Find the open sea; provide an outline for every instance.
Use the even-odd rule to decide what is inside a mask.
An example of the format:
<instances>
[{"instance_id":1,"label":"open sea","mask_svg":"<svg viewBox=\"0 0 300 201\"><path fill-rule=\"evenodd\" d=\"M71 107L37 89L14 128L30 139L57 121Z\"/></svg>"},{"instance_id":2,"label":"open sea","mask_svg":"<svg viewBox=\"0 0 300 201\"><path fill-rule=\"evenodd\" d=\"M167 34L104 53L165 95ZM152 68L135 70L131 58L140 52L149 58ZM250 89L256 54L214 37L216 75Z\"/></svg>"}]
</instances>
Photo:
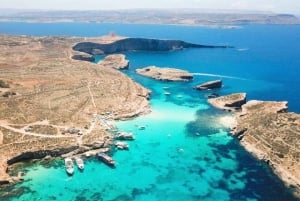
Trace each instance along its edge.
<instances>
[{"instance_id":1,"label":"open sea","mask_svg":"<svg viewBox=\"0 0 300 201\"><path fill-rule=\"evenodd\" d=\"M224 49L189 49L171 52L129 52L125 53L130 62L130 69L122 72L152 91L151 100L151 113L128 121L113 122L119 130L135 133L136 139L130 143L129 151L115 151L111 154L117 162L116 168L113 169L93 158L85 160L85 168L83 172L78 171L71 177L66 174L63 159L57 159L51 163L39 162L29 162L19 166L26 173L24 182L9 188L0 190L0 201L15 201L61 200L68 201L216 201L292 201L297 200L265 164L255 159L240 146L238 141L230 135L224 121L231 117L230 113L215 109L207 104L207 95L213 92L223 95L238 92L247 92L247 99L289 101L289 111L300 113L300 25L250 25L235 29L223 29L189 26L117 24L81 23L42 23L0 22L0 34L28 35L41 36L48 35L81 36L87 37L104 35L110 32L125 36L167 39L178 39L195 43L217 45L231 45L236 48ZM179 83L158 81L137 75L134 69L151 65L184 69L196 74L192 82ZM192 89L198 83L221 78L225 87L217 91L202 92ZM145 130L140 130L139 126L144 126ZM7 196L7 192L12 192L11 196Z\"/></svg>"}]
</instances>

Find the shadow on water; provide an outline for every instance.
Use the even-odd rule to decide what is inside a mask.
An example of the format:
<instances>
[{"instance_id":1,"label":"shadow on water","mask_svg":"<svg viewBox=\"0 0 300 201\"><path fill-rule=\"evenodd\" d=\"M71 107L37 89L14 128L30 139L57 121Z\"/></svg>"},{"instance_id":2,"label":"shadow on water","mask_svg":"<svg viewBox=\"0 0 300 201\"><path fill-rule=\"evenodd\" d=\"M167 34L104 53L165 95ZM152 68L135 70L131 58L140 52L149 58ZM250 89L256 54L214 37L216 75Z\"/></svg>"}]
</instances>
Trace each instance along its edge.
<instances>
[{"instance_id":1,"label":"shadow on water","mask_svg":"<svg viewBox=\"0 0 300 201\"><path fill-rule=\"evenodd\" d=\"M221 130L219 129L228 130L228 128L224 127L224 125L220 122L219 118L223 117L224 115L228 115L228 112L216 110L216 109L209 107L211 108L209 108L205 110L198 110L196 114L197 116L196 120L190 122L186 124L186 135L190 137L195 137L211 135L212 134L217 133Z\"/></svg>"}]
</instances>

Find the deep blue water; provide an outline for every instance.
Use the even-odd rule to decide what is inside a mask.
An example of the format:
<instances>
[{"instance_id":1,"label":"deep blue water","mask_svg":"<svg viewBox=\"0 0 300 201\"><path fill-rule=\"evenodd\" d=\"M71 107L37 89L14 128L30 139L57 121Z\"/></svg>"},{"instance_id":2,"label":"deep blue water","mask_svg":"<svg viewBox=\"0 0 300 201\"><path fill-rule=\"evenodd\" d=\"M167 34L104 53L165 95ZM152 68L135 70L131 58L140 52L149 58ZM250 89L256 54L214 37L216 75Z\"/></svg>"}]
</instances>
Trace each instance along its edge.
<instances>
[{"instance_id":1,"label":"deep blue water","mask_svg":"<svg viewBox=\"0 0 300 201\"><path fill-rule=\"evenodd\" d=\"M230 117L230 114L214 109L206 103L207 92L196 91L191 88L201 82L219 78L223 79L224 87L216 92L221 95L236 92L247 92L248 99L271 100L289 100L289 111L300 112L299 94L300 80L300 26L264 25L246 26L240 29L215 29L200 27L153 25L107 24L85 23L1 23L0 24L0 33L11 34L22 34L39 36L45 35L92 36L104 35L112 31L123 36L174 39L180 39L190 42L206 44L226 44L236 46L231 49L189 49L167 53L159 52L137 52L125 53L130 61L130 69L123 72L152 91L151 102L152 113L126 122L116 122L116 126L121 130L135 132L136 140L130 143L130 152L116 152L112 155L118 162L117 169L110 169L95 160L87 159L86 170L82 173L76 172L73 177L68 177L65 173L62 161L58 160L49 168L39 164L31 165L25 168L27 172L24 182L12 188L21 192L19 197L9 198L13 200L152 200L245 200L249 201L260 200L285 201L294 200L282 183L269 169L266 165L256 160L239 145L237 140L230 136L227 129L222 123L223 117ZM194 82L182 83L164 83L137 75L134 70L149 65L166 66L184 69L196 74ZM146 125L146 130L140 131L136 125ZM171 95L164 95L167 90Z\"/></svg>"}]
</instances>

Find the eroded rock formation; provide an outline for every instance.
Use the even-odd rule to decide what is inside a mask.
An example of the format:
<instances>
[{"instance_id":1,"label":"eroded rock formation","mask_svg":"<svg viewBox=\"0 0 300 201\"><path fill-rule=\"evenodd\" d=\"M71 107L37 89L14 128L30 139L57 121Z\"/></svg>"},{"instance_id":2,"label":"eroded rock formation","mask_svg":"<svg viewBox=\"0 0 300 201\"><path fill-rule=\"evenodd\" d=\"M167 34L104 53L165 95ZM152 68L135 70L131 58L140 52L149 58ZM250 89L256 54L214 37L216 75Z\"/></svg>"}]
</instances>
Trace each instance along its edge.
<instances>
[{"instance_id":1,"label":"eroded rock formation","mask_svg":"<svg viewBox=\"0 0 300 201\"><path fill-rule=\"evenodd\" d=\"M207 90L214 89L218 89L222 87L222 80L212 80L214 81L209 81L196 86L195 88L199 90Z\"/></svg>"},{"instance_id":2,"label":"eroded rock formation","mask_svg":"<svg viewBox=\"0 0 300 201\"><path fill-rule=\"evenodd\" d=\"M215 98L212 98L208 99L208 102L214 106L214 107L225 110L233 110L240 109L241 106L246 103L246 93L236 93L232 94Z\"/></svg>"}]
</instances>

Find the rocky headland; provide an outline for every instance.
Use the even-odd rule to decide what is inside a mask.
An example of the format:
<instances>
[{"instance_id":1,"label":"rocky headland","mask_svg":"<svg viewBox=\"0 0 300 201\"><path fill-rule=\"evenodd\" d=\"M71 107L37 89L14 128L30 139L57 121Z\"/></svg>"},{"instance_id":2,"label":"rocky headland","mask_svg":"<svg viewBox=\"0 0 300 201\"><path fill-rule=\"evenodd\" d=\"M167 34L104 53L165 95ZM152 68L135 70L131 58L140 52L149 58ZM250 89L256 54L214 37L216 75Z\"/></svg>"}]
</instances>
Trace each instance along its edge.
<instances>
[{"instance_id":1,"label":"rocky headland","mask_svg":"<svg viewBox=\"0 0 300 201\"><path fill-rule=\"evenodd\" d=\"M197 85L195 88L195 89L200 90L205 90L218 89L222 87L222 80L212 80L214 81L210 81Z\"/></svg>"},{"instance_id":2,"label":"rocky headland","mask_svg":"<svg viewBox=\"0 0 300 201\"><path fill-rule=\"evenodd\" d=\"M129 61L127 60L126 59L125 55L121 54L112 54L107 56L97 64L107 67L112 67L112 68L120 70L121 69L127 69L129 66Z\"/></svg>"},{"instance_id":3,"label":"rocky headland","mask_svg":"<svg viewBox=\"0 0 300 201\"><path fill-rule=\"evenodd\" d=\"M225 46L205 45L190 43L185 42L180 40L162 40L158 39L136 38L124 38L111 43L87 42L81 42L73 46L73 50L86 53L92 55L112 54L117 53L129 51L167 51L180 50L186 48L227 48L232 46Z\"/></svg>"},{"instance_id":4,"label":"rocky headland","mask_svg":"<svg viewBox=\"0 0 300 201\"><path fill-rule=\"evenodd\" d=\"M187 71L174 68L164 67L149 66L149 67L142 68L140 69L136 69L136 72L141 75L149 77L155 79L163 81L189 81L193 79L193 75Z\"/></svg>"},{"instance_id":5,"label":"rocky headland","mask_svg":"<svg viewBox=\"0 0 300 201\"><path fill-rule=\"evenodd\" d=\"M221 109L228 109L228 104L236 108L237 106L242 109L234 114L235 121L231 129L231 133L240 140L241 145L243 145L247 151L251 153L257 158L267 163L273 170L285 183L289 187L293 190L296 196L300 197L300 151L299 147L300 143L300 115L298 114L287 112L287 101L278 102L272 101L261 101L253 100L246 102L246 93L238 93L207 100L214 106Z\"/></svg>"}]
</instances>

